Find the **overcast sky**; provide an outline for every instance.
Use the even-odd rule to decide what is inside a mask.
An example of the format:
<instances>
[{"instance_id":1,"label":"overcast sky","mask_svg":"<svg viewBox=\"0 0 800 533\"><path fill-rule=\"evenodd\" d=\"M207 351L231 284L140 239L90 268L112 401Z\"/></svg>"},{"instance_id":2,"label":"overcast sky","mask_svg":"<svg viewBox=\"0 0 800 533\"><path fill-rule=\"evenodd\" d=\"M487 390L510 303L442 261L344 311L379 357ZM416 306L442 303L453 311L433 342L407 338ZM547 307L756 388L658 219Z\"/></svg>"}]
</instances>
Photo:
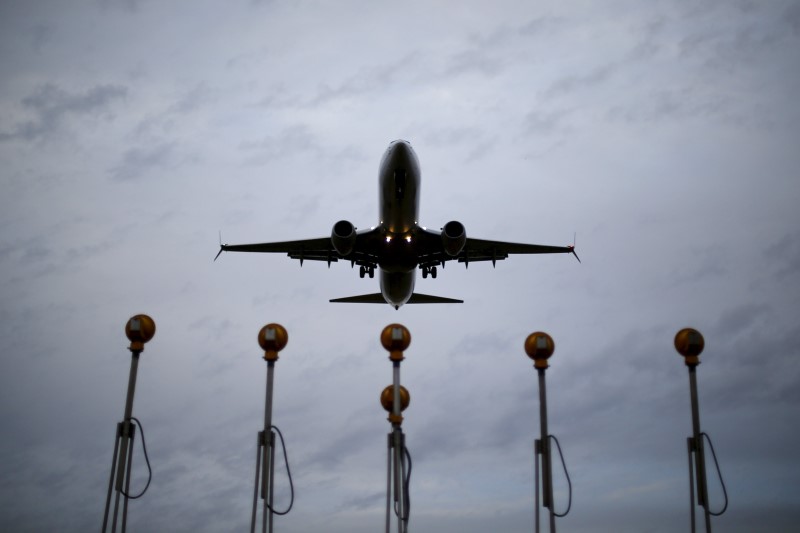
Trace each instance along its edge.
<instances>
[{"instance_id":1,"label":"overcast sky","mask_svg":"<svg viewBox=\"0 0 800 533\"><path fill-rule=\"evenodd\" d=\"M101 526L116 423L122 419L130 361L123 325L134 313L150 313L158 327L140 360L134 415L143 421L154 477L147 495L129 504L129 531L243 531L249 527L257 432L263 422L265 372L255 334L269 321L284 324L290 340L276 365L274 421L286 438L296 492L294 510L275 521L279 532L373 532L383 527L387 420L378 399L392 372L378 335L389 322L403 322L413 335L401 376L412 397L403 425L413 460L411 530L444 532L531 531L533 526L533 441L539 434L537 376L522 347L529 332L547 330L557 343L547 376L550 430L561 442L574 489L572 512L558 522L560 531L686 532L689 522L686 438L691 431L688 377L672 338L684 326L699 328L707 342L697 373L702 427L713 439L729 494L729 510L713 522L720 531L790 531L800 522L798 408L800 404L800 178L800 5L797 1L403 2L86 0L0 2L0 529L7 531L92 531ZM412 142L422 167L421 224L435 228L459 219L471 237L560 245L576 242L582 265L567 255L515 257L497 264L450 265L435 279L417 280L418 291L466 300L461 306L330 305L328 299L377 291L377 279L360 279L348 264L298 263L280 255L225 254L214 263L219 233L230 244L327 236L340 218L366 229L377 222L377 168L384 148L397 137ZM555 462L556 510L567 506L566 482ZM138 441L132 485L137 492L147 477ZM709 473L712 508L724 503L712 464ZM289 502L282 469L276 479L279 508Z\"/></svg>"}]
</instances>

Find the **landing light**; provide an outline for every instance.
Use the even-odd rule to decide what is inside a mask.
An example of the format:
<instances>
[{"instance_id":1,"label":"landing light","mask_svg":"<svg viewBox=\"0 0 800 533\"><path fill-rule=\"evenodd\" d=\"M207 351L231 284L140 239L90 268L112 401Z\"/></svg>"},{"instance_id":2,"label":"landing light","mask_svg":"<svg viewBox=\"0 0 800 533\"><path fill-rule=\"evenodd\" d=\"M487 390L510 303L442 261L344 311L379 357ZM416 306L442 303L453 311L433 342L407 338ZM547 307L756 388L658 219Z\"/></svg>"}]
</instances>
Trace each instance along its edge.
<instances>
[{"instance_id":1,"label":"landing light","mask_svg":"<svg viewBox=\"0 0 800 533\"><path fill-rule=\"evenodd\" d=\"M387 236L386 238L386 242L389 243L392 241L392 237L391 236Z\"/></svg>"},{"instance_id":2,"label":"landing light","mask_svg":"<svg viewBox=\"0 0 800 533\"><path fill-rule=\"evenodd\" d=\"M410 236L406 236L405 239L407 243L410 243L412 239L413 238L409 235Z\"/></svg>"}]
</instances>

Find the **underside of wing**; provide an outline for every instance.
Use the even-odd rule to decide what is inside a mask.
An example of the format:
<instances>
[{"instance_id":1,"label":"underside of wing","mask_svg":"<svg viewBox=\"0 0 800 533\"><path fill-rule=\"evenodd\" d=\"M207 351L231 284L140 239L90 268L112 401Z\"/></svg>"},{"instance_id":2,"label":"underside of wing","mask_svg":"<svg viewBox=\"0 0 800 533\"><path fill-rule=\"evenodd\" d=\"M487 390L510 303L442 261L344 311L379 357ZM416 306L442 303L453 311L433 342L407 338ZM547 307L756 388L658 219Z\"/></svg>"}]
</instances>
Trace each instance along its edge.
<instances>
[{"instance_id":1,"label":"underside of wing","mask_svg":"<svg viewBox=\"0 0 800 533\"><path fill-rule=\"evenodd\" d=\"M454 260L463 263L486 261L494 262L506 259L512 254L544 254L571 253L580 261L573 246L558 246L518 243L471 238L467 237L464 246L458 254L450 255L446 253L442 244L442 235L438 232L426 230L418 235L419 264L422 269L442 264Z\"/></svg>"},{"instance_id":2,"label":"underside of wing","mask_svg":"<svg viewBox=\"0 0 800 533\"><path fill-rule=\"evenodd\" d=\"M326 237L288 241L276 242L231 245L222 243L217 257L223 252L277 253L285 253L290 258L299 260L301 263L306 260L315 261L336 262L340 260L350 261L355 264L371 266L377 263L376 233L373 229L357 234L353 251L345 255L340 254L334 247L330 237Z\"/></svg>"},{"instance_id":3,"label":"underside of wing","mask_svg":"<svg viewBox=\"0 0 800 533\"><path fill-rule=\"evenodd\" d=\"M308 239L278 242L230 245L226 244L221 245L222 251L264 253L292 253L305 250L311 252L313 251L322 252L332 248L330 238L324 237L322 238Z\"/></svg>"},{"instance_id":4,"label":"underside of wing","mask_svg":"<svg viewBox=\"0 0 800 533\"><path fill-rule=\"evenodd\" d=\"M459 262L492 261L502 260L513 254L539 254L574 253L574 246L556 246L533 244L518 243L468 238L466 244L457 258Z\"/></svg>"}]
</instances>

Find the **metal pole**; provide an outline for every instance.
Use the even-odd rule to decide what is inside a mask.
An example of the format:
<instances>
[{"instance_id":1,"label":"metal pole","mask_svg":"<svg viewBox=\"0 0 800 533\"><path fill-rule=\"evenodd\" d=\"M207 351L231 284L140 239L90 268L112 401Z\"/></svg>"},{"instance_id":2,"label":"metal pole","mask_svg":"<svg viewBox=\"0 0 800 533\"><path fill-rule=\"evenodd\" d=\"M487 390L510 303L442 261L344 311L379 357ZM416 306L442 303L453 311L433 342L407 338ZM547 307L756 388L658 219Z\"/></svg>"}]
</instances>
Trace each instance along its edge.
<instances>
[{"instance_id":1,"label":"metal pole","mask_svg":"<svg viewBox=\"0 0 800 533\"><path fill-rule=\"evenodd\" d=\"M135 426L130 426L130 445L126 471L125 487L125 491L123 503L123 508L121 530L122 533L126 533L127 514L130 490L130 478L131 474L133 450L134 442Z\"/></svg>"},{"instance_id":2,"label":"metal pole","mask_svg":"<svg viewBox=\"0 0 800 533\"><path fill-rule=\"evenodd\" d=\"M394 444L394 499L398 506L398 532L402 533L405 514L405 505L402 486L403 482L402 464L403 456L403 444L402 433L398 423L393 422ZM398 421L401 414L400 377L400 361L393 361L393 414Z\"/></svg>"},{"instance_id":3,"label":"metal pole","mask_svg":"<svg viewBox=\"0 0 800 533\"><path fill-rule=\"evenodd\" d=\"M271 429L269 434L270 446L270 454L269 458L270 462L270 476L268 490L269 488L269 509L268 530L270 533L273 531L274 505L274 475L275 471L274 467L275 461L275 434Z\"/></svg>"},{"instance_id":4,"label":"metal pole","mask_svg":"<svg viewBox=\"0 0 800 533\"><path fill-rule=\"evenodd\" d=\"M132 408L135 389L140 351L133 351L132 356L124 419L123 420L121 449L118 459L116 485L116 491L122 490L124 468L127 462L128 440L130 436L130 420L132 413Z\"/></svg>"},{"instance_id":5,"label":"metal pole","mask_svg":"<svg viewBox=\"0 0 800 533\"><path fill-rule=\"evenodd\" d=\"M114 477L118 452L119 448L121 433L121 424L117 424L114 450L111 465L109 481L102 528L102 532L105 533L107 527L108 515L109 513L112 489L114 485Z\"/></svg>"},{"instance_id":6,"label":"metal pole","mask_svg":"<svg viewBox=\"0 0 800 533\"><path fill-rule=\"evenodd\" d=\"M118 426L118 436L117 440L119 452L115 448L116 470L114 488L116 492L112 523L112 533L116 530L120 498L123 488L123 484L126 479L129 487L129 478L132 459L128 453L129 441L132 437L132 428L130 419L132 415L132 409L136 383L140 350L131 350L132 354L124 417L122 422ZM122 527L124 532L126 519L128 497L126 495L123 507L123 514ZM104 516L104 532L108 520ZM114 469L112 465L112 477L114 477ZM107 501L111 498L109 493Z\"/></svg>"},{"instance_id":7,"label":"metal pole","mask_svg":"<svg viewBox=\"0 0 800 533\"><path fill-rule=\"evenodd\" d=\"M408 527L407 523L408 503L406 499L406 488L405 484L406 480L405 455L405 449L404 436L401 429L398 427L398 438L401 443L401 447L399 459L400 467L400 489L399 498L401 502L401 510L399 518L402 532L406 533Z\"/></svg>"},{"instance_id":8,"label":"metal pole","mask_svg":"<svg viewBox=\"0 0 800 533\"><path fill-rule=\"evenodd\" d=\"M705 524L707 533L711 532L710 514L708 508L707 488L705 472L704 444L700 432L699 412L697 388L696 375L696 366L689 366L689 372L693 433L695 453L695 461L698 495L697 493L698 505L702 506L704 510Z\"/></svg>"},{"instance_id":9,"label":"metal pole","mask_svg":"<svg viewBox=\"0 0 800 533\"><path fill-rule=\"evenodd\" d=\"M550 448L547 418L547 407L545 377L545 368L538 368L539 387L540 399L540 422L542 462L543 498L543 506L549 509L550 532L555 533L555 518L553 510L552 493L552 478L550 454Z\"/></svg>"},{"instance_id":10,"label":"metal pole","mask_svg":"<svg viewBox=\"0 0 800 533\"><path fill-rule=\"evenodd\" d=\"M693 437L687 438L688 462L690 480L689 478L690 492L690 513L691 533L695 533L696 529L694 503L694 487L693 462L694 442Z\"/></svg>"},{"instance_id":11,"label":"metal pole","mask_svg":"<svg viewBox=\"0 0 800 533\"><path fill-rule=\"evenodd\" d=\"M403 533L404 503L402 495L402 478L401 463L402 443L402 435L399 429L396 428L393 432L393 457L394 497L393 499L396 505L398 522L397 527L399 533Z\"/></svg>"},{"instance_id":12,"label":"metal pole","mask_svg":"<svg viewBox=\"0 0 800 533\"><path fill-rule=\"evenodd\" d=\"M262 523L262 529L266 531L267 513L272 513L268 506L270 471L272 466L270 462L272 444L270 437L271 432L273 383L274 379L274 360L267 360L267 379L265 405L264 424L264 440L262 472L261 486L262 484L261 497L264 501Z\"/></svg>"},{"instance_id":13,"label":"metal pole","mask_svg":"<svg viewBox=\"0 0 800 533\"><path fill-rule=\"evenodd\" d=\"M539 473L539 465L541 449L540 440L536 439L534 443L534 448L535 456L534 454L535 466L535 533L540 533L540 516L539 503L540 499L539 494L540 494L539 481L540 480Z\"/></svg>"},{"instance_id":14,"label":"metal pole","mask_svg":"<svg viewBox=\"0 0 800 533\"><path fill-rule=\"evenodd\" d=\"M255 527L257 510L257 506L259 487L259 475L261 467L261 458L263 443L263 432L259 432L257 441L256 464L254 487L252 512L251 517L251 525L250 532L255 533Z\"/></svg>"},{"instance_id":15,"label":"metal pole","mask_svg":"<svg viewBox=\"0 0 800 533\"><path fill-rule=\"evenodd\" d=\"M390 533L390 515L391 505L392 483L392 440L393 434L389 433L387 436L387 480L386 513L385 533Z\"/></svg>"},{"instance_id":16,"label":"metal pole","mask_svg":"<svg viewBox=\"0 0 800 533\"><path fill-rule=\"evenodd\" d=\"M401 408L400 385L400 361L393 361L393 408L392 412L396 417L401 415Z\"/></svg>"}]
</instances>

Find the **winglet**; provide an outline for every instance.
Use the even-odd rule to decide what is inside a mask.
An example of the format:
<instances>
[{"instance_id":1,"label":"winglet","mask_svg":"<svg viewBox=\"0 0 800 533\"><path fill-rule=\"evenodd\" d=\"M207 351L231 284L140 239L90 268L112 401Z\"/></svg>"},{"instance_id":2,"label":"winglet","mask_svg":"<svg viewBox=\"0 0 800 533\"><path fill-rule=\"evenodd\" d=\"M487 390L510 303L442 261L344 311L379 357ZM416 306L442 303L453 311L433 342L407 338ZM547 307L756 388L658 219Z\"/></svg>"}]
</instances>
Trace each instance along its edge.
<instances>
[{"instance_id":1,"label":"winglet","mask_svg":"<svg viewBox=\"0 0 800 533\"><path fill-rule=\"evenodd\" d=\"M575 250L576 236L576 232L574 235L573 241L573 245L569 246L566 247L570 249L570 253L571 253L575 256L579 263L581 263L581 261L577 254Z\"/></svg>"},{"instance_id":2,"label":"winglet","mask_svg":"<svg viewBox=\"0 0 800 533\"><path fill-rule=\"evenodd\" d=\"M217 255L215 256L214 261L218 260L217 259L221 254L224 250L223 243L222 245L221 238L221 229L219 232L219 239L220 249Z\"/></svg>"}]
</instances>

